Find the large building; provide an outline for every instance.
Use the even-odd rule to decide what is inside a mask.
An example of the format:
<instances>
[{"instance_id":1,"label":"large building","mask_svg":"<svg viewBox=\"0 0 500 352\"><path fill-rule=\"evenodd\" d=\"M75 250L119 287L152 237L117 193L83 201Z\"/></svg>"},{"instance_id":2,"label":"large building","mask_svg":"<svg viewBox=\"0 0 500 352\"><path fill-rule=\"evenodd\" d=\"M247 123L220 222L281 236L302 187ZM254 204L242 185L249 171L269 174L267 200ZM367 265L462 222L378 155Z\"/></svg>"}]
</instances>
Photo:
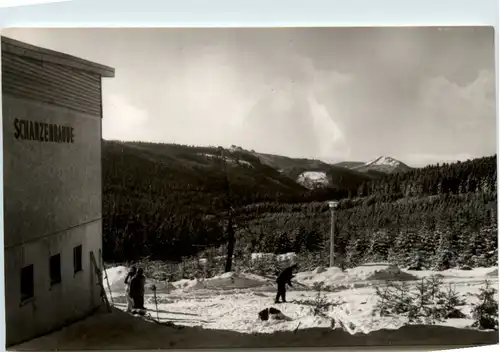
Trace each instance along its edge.
<instances>
[{"instance_id":1,"label":"large building","mask_svg":"<svg viewBox=\"0 0 500 352\"><path fill-rule=\"evenodd\" d=\"M99 281L91 261L92 252L97 263L101 267L102 229L102 178L101 169L102 121L102 77L114 77L114 69L58 52L37 47L2 37L2 86L4 185L4 239L6 326L6 341L8 346L42 335L86 316L101 304Z\"/></svg>"}]
</instances>

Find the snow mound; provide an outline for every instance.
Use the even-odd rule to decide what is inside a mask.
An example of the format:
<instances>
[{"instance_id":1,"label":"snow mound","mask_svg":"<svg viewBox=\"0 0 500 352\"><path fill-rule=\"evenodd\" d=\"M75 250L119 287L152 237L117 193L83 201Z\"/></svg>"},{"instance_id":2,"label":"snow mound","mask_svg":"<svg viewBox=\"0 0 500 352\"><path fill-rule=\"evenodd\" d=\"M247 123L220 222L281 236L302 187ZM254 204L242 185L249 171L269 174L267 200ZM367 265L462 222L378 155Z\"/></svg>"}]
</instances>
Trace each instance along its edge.
<instances>
[{"instance_id":1,"label":"snow mound","mask_svg":"<svg viewBox=\"0 0 500 352\"><path fill-rule=\"evenodd\" d=\"M347 280L347 275L339 268L335 267L327 268L323 268L319 267L311 271L301 272L297 273L295 277L298 282L304 285L312 287L320 285L324 287L334 286L338 284Z\"/></svg>"},{"instance_id":2,"label":"snow mound","mask_svg":"<svg viewBox=\"0 0 500 352\"><path fill-rule=\"evenodd\" d=\"M105 275L103 278L103 284L107 292L109 290L116 293L124 292L126 288L125 279L129 271L129 268L124 266L117 266L105 270L107 277L107 281ZM173 287L172 284L165 281L159 281L150 279L146 277L145 288L145 292L148 293L152 292L153 285L155 286L158 292L162 292L174 289L174 285ZM108 281L109 283L109 289L108 286Z\"/></svg>"},{"instance_id":3,"label":"snow mound","mask_svg":"<svg viewBox=\"0 0 500 352\"><path fill-rule=\"evenodd\" d=\"M173 282L172 285L175 289L184 290L184 291L188 291L205 288L203 280L195 279L190 280L188 279L181 279L181 280Z\"/></svg>"},{"instance_id":4,"label":"snow mound","mask_svg":"<svg viewBox=\"0 0 500 352\"><path fill-rule=\"evenodd\" d=\"M322 328L332 328L332 320L326 317L322 316L319 316L309 315L296 319L296 322L301 323L298 326L299 329Z\"/></svg>"},{"instance_id":5,"label":"snow mound","mask_svg":"<svg viewBox=\"0 0 500 352\"><path fill-rule=\"evenodd\" d=\"M419 278L428 277L434 275L440 275L446 279L473 279L487 277L498 277L498 267L479 267L477 268L473 268L470 270L464 270L453 268L442 271L423 270L421 271L405 270L409 273Z\"/></svg>"},{"instance_id":6,"label":"snow mound","mask_svg":"<svg viewBox=\"0 0 500 352\"><path fill-rule=\"evenodd\" d=\"M105 270L105 276L107 276L107 282L105 277L104 278L104 287L107 288L107 283L109 281L110 290L113 292L125 291L126 285L124 281L129 271L129 267L121 266L113 267Z\"/></svg>"},{"instance_id":7,"label":"snow mound","mask_svg":"<svg viewBox=\"0 0 500 352\"><path fill-rule=\"evenodd\" d=\"M486 276L491 277L498 277L499 275L498 268L495 269L487 274Z\"/></svg>"},{"instance_id":8,"label":"snow mound","mask_svg":"<svg viewBox=\"0 0 500 352\"><path fill-rule=\"evenodd\" d=\"M386 263L368 263L361 266L349 269L345 271L337 267L327 268L319 267L311 271L301 272L296 275L296 280L302 284L310 287L321 286L325 288L329 288L338 287L358 282L395 280L402 281L417 280L418 278L413 275L400 270L397 266Z\"/></svg>"},{"instance_id":9,"label":"snow mound","mask_svg":"<svg viewBox=\"0 0 500 352\"><path fill-rule=\"evenodd\" d=\"M182 280L171 283L175 288L186 291L190 291L204 289L220 290L241 289L260 287L268 284L269 280L263 277L254 274L229 272L224 274L207 279Z\"/></svg>"},{"instance_id":10,"label":"snow mound","mask_svg":"<svg viewBox=\"0 0 500 352\"><path fill-rule=\"evenodd\" d=\"M318 274L322 273L326 271L326 268L325 268L321 266L318 267L312 271L314 274Z\"/></svg>"},{"instance_id":11,"label":"snow mound","mask_svg":"<svg viewBox=\"0 0 500 352\"><path fill-rule=\"evenodd\" d=\"M416 280L419 278L409 273L400 270L396 265L385 263L368 263L357 267L349 269L347 269L347 274L350 279L354 281L364 281L387 280L392 280L405 281Z\"/></svg>"}]
</instances>

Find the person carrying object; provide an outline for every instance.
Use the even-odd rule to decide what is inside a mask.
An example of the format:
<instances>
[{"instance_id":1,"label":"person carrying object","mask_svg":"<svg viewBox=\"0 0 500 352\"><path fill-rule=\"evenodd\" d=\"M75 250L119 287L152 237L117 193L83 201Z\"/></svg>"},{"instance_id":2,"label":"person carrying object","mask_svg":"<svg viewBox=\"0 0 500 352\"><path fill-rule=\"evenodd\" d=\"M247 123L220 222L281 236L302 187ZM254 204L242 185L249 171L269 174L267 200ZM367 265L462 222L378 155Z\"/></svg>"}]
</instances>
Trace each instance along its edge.
<instances>
[{"instance_id":1,"label":"person carrying object","mask_svg":"<svg viewBox=\"0 0 500 352\"><path fill-rule=\"evenodd\" d=\"M291 283L291 280L294 276L293 271L297 269L299 265L295 264L285 269L278 277L276 281L278 286L277 291L276 300L275 298L275 303L280 303L280 298L282 298L282 302L286 304L286 285L293 287Z\"/></svg>"}]
</instances>

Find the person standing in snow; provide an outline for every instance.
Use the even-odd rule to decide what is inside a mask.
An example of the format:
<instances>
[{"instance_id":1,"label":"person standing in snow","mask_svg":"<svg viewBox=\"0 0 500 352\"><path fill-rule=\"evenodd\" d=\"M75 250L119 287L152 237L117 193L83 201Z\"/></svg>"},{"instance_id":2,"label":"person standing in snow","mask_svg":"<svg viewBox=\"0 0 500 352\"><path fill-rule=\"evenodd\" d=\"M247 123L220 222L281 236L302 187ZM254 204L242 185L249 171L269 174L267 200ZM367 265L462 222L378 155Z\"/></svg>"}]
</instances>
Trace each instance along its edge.
<instances>
[{"instance_id":1,"label":"person standing in snow","mask_svg":"<svg viewBox=\"0 0 500 352\"><path fill-rule=\"evenodd\" d=\"M293 273L294 269L295 271L298 267L297 263L285 269L278 277L276 281L278 286L277 291L277 295L275 301L275 303L280 303L280 297L282 298L282 302L286 304L286 287L287 283L290 287L293 287L291 283L291 279L294 277Z\"/></svg>"},{"instance_id":2,"label":"person standing in snow","mask_svg":"<svg viewBox=\"0 0 500 352\"><path fill-rule=\"evenodd\" d=\"M144 306L145 281L145 277L143 273L143 268L138 268L137 272L130 282L130 290L129 295L133 301L133 309L145 309Z\"/></svg>"},{"instance_id":3,"label":"person standing in snow","mask_svg":"<svg viewBox=\"0 0 500 352\"><path fill-rule=\"evenodd\" d=\"M130 284L131 280L135 275L138 269L134 266L132 266L127 274L127 275L124 282L126 286L126 290L127 308L127 312L131 312L133 305L133 301L129 294L130 292Z\"/></svg>"}]
</instances>

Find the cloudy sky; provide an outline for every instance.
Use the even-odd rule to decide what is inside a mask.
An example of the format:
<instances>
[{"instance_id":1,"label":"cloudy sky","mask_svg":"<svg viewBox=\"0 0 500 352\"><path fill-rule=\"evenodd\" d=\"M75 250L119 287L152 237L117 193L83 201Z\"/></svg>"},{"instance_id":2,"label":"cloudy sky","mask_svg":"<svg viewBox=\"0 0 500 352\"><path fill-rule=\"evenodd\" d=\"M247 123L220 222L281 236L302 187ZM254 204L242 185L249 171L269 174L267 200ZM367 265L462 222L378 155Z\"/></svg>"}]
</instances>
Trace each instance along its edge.
<instances>
[{"instance_id":1,"label":"cloudy sky","mask_svg":"<svg viewBox=\"0 0 500 352\"><path fill-rule=\"evenodd\" d=\"M193 29L5 29L2 34L22 41L75 55L116 68L116 78L103 80L104 105L103 136L108 139L172 142L193 145L237 145L258 151L296 157L309 157L332 161L344 160L367 161L382 155L394 157L412 166L491 155L496 152L494 33L492 28L466 27L449 29L427 28L373 28Z\"/></svg>"}]
</instances>

